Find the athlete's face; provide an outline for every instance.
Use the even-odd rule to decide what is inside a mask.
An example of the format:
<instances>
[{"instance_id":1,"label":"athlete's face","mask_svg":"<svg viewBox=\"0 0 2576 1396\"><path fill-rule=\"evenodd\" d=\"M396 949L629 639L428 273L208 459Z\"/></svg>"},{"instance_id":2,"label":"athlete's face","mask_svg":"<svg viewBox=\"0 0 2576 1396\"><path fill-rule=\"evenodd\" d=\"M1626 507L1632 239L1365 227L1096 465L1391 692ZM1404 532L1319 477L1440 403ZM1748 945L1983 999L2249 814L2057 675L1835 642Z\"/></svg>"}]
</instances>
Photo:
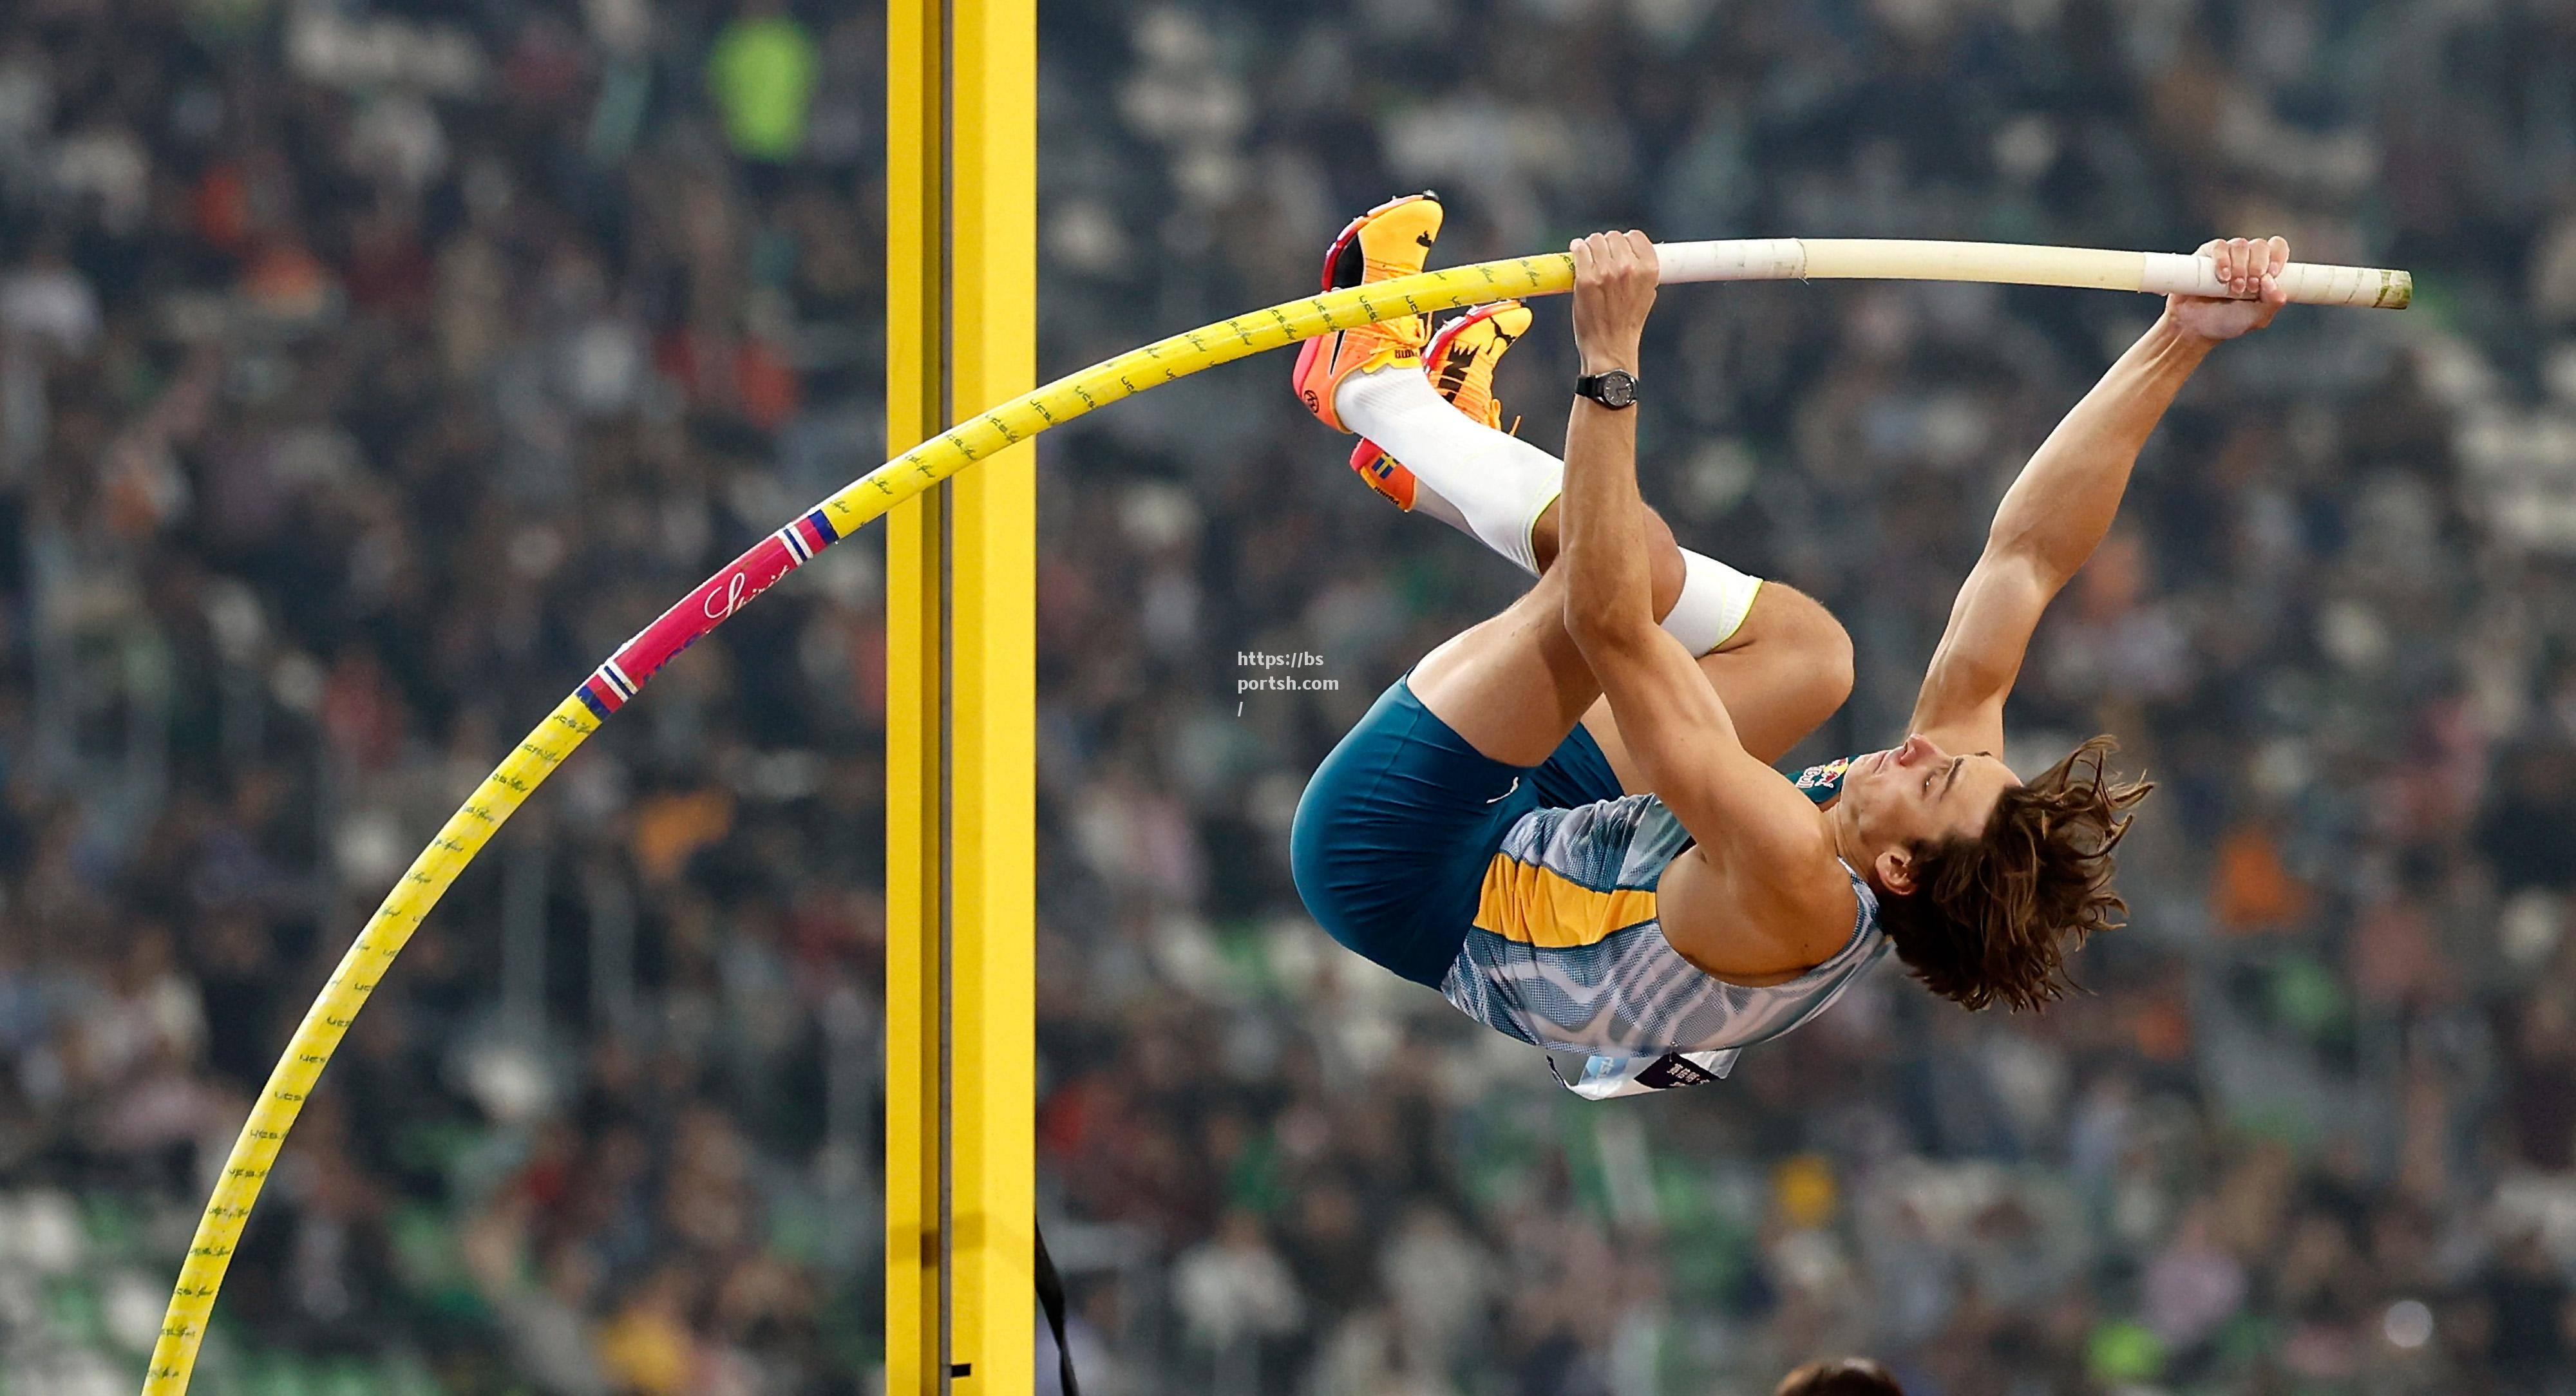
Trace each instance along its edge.
<instances>
[{"instance_id":1,"label":"athlete's face","mask_svg":"<svg viewBox=\"0 0 2576 1396\"><path fill-rule=\"evenodd\" d=\"M1884 888L1902 895L1913 890L1911 848L1959 837L1972 837L1982 830L2002 792L2019 782L2001 760L1988 753L1952 753L1918 733L1898 747L1859 758L1846 771L1841 797L1865 846L1874 849L1873 870Z\"/></svg>"}]
</instances>

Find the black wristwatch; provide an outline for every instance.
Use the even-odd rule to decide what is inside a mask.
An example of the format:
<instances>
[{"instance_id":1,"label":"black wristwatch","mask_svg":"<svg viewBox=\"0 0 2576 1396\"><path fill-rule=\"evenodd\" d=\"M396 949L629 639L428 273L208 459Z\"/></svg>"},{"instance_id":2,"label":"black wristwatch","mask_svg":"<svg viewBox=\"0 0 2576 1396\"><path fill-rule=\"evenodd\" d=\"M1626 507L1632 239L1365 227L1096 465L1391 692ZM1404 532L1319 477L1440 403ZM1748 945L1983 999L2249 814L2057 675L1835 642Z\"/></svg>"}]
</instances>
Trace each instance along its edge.
<instances>
[{"instance_id":1,"label":"black wristwatch","mask_svg":"<svg viewBox=\"0 0 2576 1396\"><path fill-rule=\"evenodd\" d=\"M1624 369L1612 369L1602 373L1577 377L1575 385L1577 395L1590 399L1609 409L1620 410L1633 407L1637 400L1637 377Z\"/></svg>"}]
</instances>

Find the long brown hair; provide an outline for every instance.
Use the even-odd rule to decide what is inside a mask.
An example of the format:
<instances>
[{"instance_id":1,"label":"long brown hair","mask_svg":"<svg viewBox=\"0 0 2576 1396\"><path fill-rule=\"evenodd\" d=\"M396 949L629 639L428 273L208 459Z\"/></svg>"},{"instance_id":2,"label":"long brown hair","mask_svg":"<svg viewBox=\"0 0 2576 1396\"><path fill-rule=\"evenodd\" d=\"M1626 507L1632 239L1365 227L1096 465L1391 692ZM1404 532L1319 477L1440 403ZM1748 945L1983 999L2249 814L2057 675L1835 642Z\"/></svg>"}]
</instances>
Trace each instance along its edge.
<instances>
[{"instance_id":1,"label":"long brown hair","mask_svg":"<svg viewBox=\"0 0 2576 1396\"><path fill-rule=\"evenodd\" d=\"M2097 735L2029 783L2004 790L1981 833L1914 847L1914 891L1904 896L1881 894L1881 920L1899 956L1929 990L1975 1011L2001 1002L2015 1010L2039 1009L2073 987L2063 971L2066 957L2094 933L2123 925L2127 905L2113 888L2114 851L2130 827L2132 809L2154 787L2147 781L2112 781L2104 767L2117 742Z\"/></svg>"}]
</instances>

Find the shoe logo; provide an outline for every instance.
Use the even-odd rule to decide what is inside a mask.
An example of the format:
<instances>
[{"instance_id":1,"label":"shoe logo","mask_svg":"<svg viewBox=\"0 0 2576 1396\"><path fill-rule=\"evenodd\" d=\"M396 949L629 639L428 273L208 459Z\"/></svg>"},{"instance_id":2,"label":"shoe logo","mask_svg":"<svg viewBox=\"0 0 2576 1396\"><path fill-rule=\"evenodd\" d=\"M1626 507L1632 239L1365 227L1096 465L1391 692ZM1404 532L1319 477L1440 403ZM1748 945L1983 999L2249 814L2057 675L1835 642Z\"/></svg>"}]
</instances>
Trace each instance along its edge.
<instances>
[{"instance_id":1,"label":"shoe logo","mask_svg":"<svg viewBox=\"0 0 2576 1396\"><path fill-rule=\"evenodd\" d=\"M1302 390L1301 396L1305 405L1310 412L1315 412L1319 410L1319 396L1314 390Z\"/></svg>"},{"instance_id":2,"label":"shoe logo","mask_svg":"<svg viewBox=\"0 0 2576 1396\"><path fill-rule=\"evenodd\" d=\"M1417 233L1416 241L1419 245L1427 250L1434 246L1434 239L1428 231Z\"/></svg>"},{"instance_id":3,"label":"shoe logo","mask_svg":"<svg viewBox=\"0 0 2576 1396\"><path fill-rule=\"evenodd\" d=\"M1443 396L1454 398L1463 387L1467 376L1482 351L1476 346L1458 346L1453 344L1445 359L1435 386Z\"/></svg>"}]
</instances>

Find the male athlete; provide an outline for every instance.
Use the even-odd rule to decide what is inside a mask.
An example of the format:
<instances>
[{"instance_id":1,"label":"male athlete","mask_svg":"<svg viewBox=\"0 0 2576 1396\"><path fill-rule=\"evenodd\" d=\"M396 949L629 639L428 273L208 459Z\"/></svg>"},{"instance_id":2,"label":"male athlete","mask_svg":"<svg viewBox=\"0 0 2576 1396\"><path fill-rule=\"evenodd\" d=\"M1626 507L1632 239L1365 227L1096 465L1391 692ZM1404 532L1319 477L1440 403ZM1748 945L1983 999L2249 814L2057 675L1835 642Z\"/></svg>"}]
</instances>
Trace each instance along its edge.
<instances>
[{"instance_id":1,"label":"male athlete","mask_svg":"<svg viewBox=\"0 0 2576 1396\"><path fill-rule=\"evenodd\" d=\"M2126 910L2111 886L2113 852L2147 786L2106 778L2102 736L2025 784L2001 761L2003 707L2041 613L2107 533L2139 448L2192 371L2216 344L2268 324L2282 304L2283 239L2205 244L2235 299L2179 297L2051 434L2007 493L1933 657L1902 745L1783 777L1768 766L1835 709L1850 689L1849 639L1812 600L1682 549L1638 494L1634 461L1639 339L1658 283L1652 243L1632 231L1575 242L1574 330L1582 362L1562 463L1494 428L1492 363L1530 323L1524 306L1480 306L1431 339L1421 318L1330 334L1307 344L1294 374L1300 398L1325 423L1365 438L1352 463L1378 491L1468 532L1540 578L1512 607L1440 645L1390 688L1316 771L1292 832L1292 869L1307 907L1338 941L1512 1037L1592 1057L1575 1089L1595 1099L1722 1077L1738 1051L1806 1022L1890 947L1928 989L1966 1007L2038 1008L2063 994L2065 955ZM1327 289L1419 272L1439 230L1441 206L1427 193L1393 201L1354 221L1327 251Z\"/></svg>"}]
</instances>

